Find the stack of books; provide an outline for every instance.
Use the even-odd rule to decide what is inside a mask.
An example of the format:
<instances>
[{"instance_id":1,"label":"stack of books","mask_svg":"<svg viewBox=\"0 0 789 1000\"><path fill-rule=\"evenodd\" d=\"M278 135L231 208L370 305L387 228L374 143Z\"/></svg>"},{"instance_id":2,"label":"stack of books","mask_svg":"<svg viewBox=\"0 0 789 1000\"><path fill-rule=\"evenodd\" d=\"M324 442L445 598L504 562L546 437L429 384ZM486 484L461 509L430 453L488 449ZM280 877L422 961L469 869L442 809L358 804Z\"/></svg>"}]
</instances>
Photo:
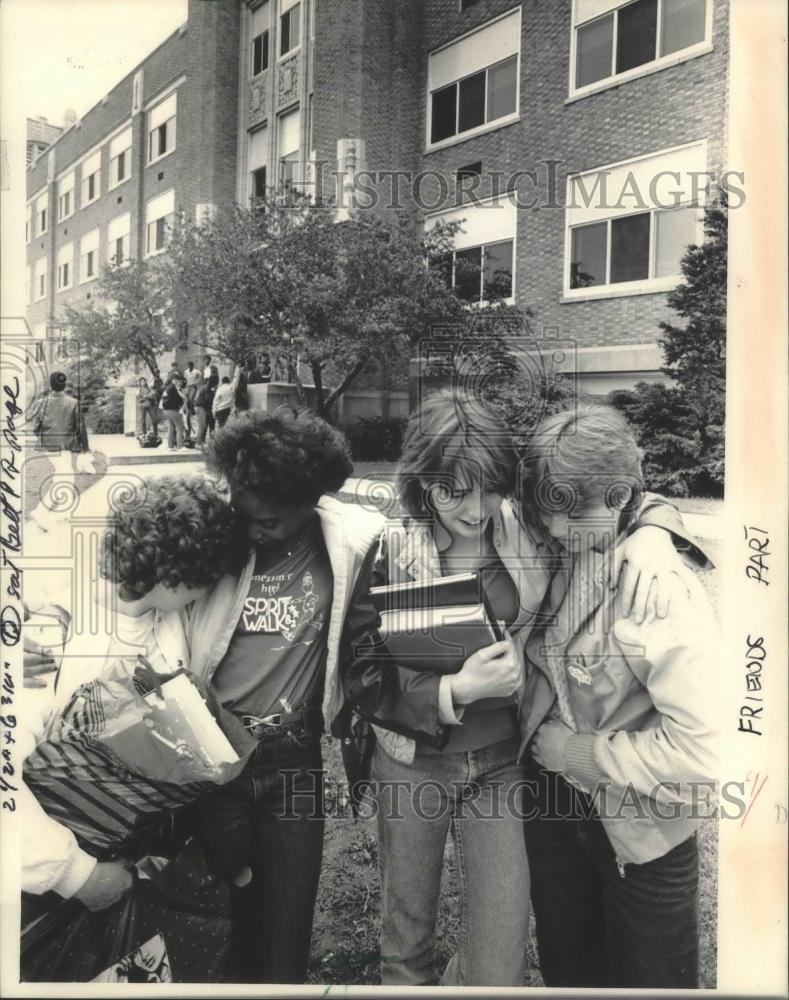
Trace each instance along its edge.
<instances>
[{"instance_id":1,"label":"stack of books","mask_svg":"<svg viewBox=\"0 0 789 1000\"><path fill-rule=\"evenodd\" d=\"M502 629L489 608L478 573L465 573L424 581L414 581L371 588L370 594L381 619L380 633L390 655L405 666L445 674L458 672L467 658L478 650L504 638Z\"/></svg>"}]
</instances>

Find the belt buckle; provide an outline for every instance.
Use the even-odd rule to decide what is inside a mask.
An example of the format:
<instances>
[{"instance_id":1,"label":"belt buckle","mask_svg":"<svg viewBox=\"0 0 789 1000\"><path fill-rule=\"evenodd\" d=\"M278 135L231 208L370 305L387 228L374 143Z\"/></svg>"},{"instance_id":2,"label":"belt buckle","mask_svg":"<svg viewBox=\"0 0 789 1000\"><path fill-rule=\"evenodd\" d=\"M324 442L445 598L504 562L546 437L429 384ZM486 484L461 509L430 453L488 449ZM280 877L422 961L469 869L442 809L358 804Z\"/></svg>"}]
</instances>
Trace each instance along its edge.
<instances>
[{"instance_id":1,"label":"belt buckle","mask_svg":"<svg viewBox=\"0 0 789 1000\"><path fill-rule=\"evenodd\" d=\"M281 714L278 713L264 718L257 717L252 715L244 715L241 719L246 729L255 730L262 726L266 726L277 727L282 725Z\"/></svg>"}]
</instances>

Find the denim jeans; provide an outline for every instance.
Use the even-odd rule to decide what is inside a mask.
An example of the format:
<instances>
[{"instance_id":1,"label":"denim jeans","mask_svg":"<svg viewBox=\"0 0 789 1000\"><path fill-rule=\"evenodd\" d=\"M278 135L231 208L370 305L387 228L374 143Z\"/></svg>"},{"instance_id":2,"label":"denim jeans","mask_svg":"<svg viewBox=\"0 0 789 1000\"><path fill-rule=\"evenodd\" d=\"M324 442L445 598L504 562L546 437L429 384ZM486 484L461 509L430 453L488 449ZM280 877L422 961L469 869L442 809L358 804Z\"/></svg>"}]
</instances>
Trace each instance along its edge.
<instances>
[{"instance_id":1,"label":"denim jeans","mask_svg":"<svg viewBox=\"0 0 789 1000\"><path fill-rule=\"evenodd\" d=\"M164 414L168 424L168 445L169 449L180 448L183 446L185 432L183 419L180 411L172 410L164 410Z\"/></svg>"},{"instance_id":2,"label":"denim jeans","mask_svg":"<svg viewBox=\"0 0 789 1000\"><path fill-rule=\"evenodd\" d=\"M287 735L261 742L240 777L202 799L193 812L192 826L204 846L211 869L233 881L246 866L252 871L251 883L234 889L234 933L238 967L229 981L239 982L300 984L306 980L314 910L322 858L325 819L323 809L323 776L320 746L318 736L299 740Z\"/></svg>"},{"instance_id":3,"label":"denim jeans","mask_svg":"<svg viewBox=\"0 0 789 1000\"><path fill-rule=\"evenodd\" d=\"M371 766L376 800L382 889L382 984L390 986L432 985L438 982L435 969L435 930L445 845L450 826L454 836L460 884L460 928L457 948L441 979L441 985L523 986L529 911L529 875L520 802L524 769L516 761L519 747L517 738L472 751L417 756L411 765L398 762L377 745Z\"/></svg>"},{"instance_id":4,"label":"denim jeans","mask_svg":"<svg viewBox=\"0 0 789 1000\"><path fill-rule=\"evenodd\" d=\"M199 405L194 407L197 421L196 444L199 446L205 443L207 428L207 413L205 408Z\"/></svg>"},{"instance_id":5,"label":"denim jeans","mask_svg":"<svg viewBox=\"0 0 789 1000\"><path fill-rule=\"evenodd\" d=\"M534 799L527 795L527 807L537 806L539 818L529 818L524 825L532 875L532 899L537 925L537 941L542 975L546 986L586 988L696 988L698 984L698 849L695 835L652 862L619 865L601 822L586 797L557 775L548 775L532 762L526 768L537 789Z\"/></svg>"}]
</instances>

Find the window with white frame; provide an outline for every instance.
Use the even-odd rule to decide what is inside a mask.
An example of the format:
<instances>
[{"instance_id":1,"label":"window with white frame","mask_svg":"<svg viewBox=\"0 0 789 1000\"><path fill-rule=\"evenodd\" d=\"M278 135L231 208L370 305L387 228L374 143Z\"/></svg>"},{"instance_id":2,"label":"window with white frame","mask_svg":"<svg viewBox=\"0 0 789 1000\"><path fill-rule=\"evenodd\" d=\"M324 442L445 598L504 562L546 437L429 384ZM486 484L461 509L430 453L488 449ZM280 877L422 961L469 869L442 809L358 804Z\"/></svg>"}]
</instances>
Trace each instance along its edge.
<instances>
[{"instance_id":1,"label":"window with white frame","mask_svg":"<svg viewBox=\"0 0 789 1000\"><path fill-rule=\"evenodd\" d=\"M120 266L128 262L130 258L130 247L131 215L129 211L110 220L107 231L107 260L116 266Z\"/></svg>"},{"instance_id":2,"label":"window with white frame","mask_svg":"<svg viewBox=\"0 0 789 1000\"><path fill-rule=\"evenodd\" d=\"M33 272L31 266L25 266L25 303L30 305L33 289Z\"/></svg>"},{"instance_id":3,"label":"window with white frame","mask_svg":"<svg viewBox=\"0 0 789 1000\"><path fill-rule=\"evenodd\" d=\"M75 208L75 199L74 195L75 181L75 172L72 171L58 181L58 221L63 221L73 215Z\"/></svg>"},{"instance_id":4,"label":"window with white frame","mask_svg":"<svg viewBox=\"0 0 789 1000\"><path fill-rule=\"evenodd\" d=\"M300 149L301 115L300 108L279 117L278 123L279 186L283 188L292 188L300 182Z\"/></svg>"},{"instance_id":5,"label":"window with white frame","mask_svg":"<svg viewBox=\"0 0 789 1000\"><path fill-rule=\"evenodd\" d=\"M706 141L693 144L591 171L569 176L567 182L565 296L585 298L615 293L624 294L667 290L674 286L681 274L680 261L688 245L698 242L702 234L702 212L700 208L706 188Z\"/></svg>"},{"instance_id":6,"label":"window with white frame","mask_svg":"<svg viewBox=\"0 0 789 1000\"><path fill-rule=\"evenodd\" d=\"M100 238L99 229L95 229L84 235L80 242L80 264L79 283L82 284L97 279L99 271L99 246Z\"/></svg>"},{"instance_id":7,"label":"window with white frame","mask_svg":"<svg viewBox=\"0 0 789 1000\"><path fill-rule=\"evenodd\" d=\"M455 237L455 248L452 253L431 263L441 270L448 284L455 289L459 297L473 304L497 301L513 302L514 298L514 257L517 216L515 199L509 195L477 204L435 214L425 221L428 230L439 221L460 223L462 229Z\"/></svg>"},{"instance_id":8,"label":"window with white frame","mask_svg":"<svg viewBox=\"0 0 789 1000\"><path fill-rule=\"evenodd\" d=\"M57 265L57 289L59 292L69 289L73 286L73 266L74 246L71 242L59 248L56 259Z\"/></svg>"},{"instance_id":9,"label":"window with white frame","mask_svg":"<svg viewBox=\"0 0 789 1000\"><path fill-rule=\"evenodd\" d=\"M159 103L148 112L148 162L153 163L172 152L176 146L177 92L173 92L169 97Z\"/></svg>"},{"instance_id":10,"label":"window with white frame","mask_svg":"<svg viewBox=\"0 0 789 1000\"><path fill-rule=\"evenodd\" d=\"M131 127L111 140L109 147L109 187L113 188L128 180L131 176L132 131Z\"/></svg>"},{"instance_id":11,"label":"window with white frame","mask_svg":"<svg viewBox=\"0 0 789 1000\"><path fill-rule=\"evenodd\" d=\"M175 193L172 189L148 201L146 205L146 256L152 256L165 250L174 221L175 207Z\"/></svg>"},{"instance_id":12,"label":"window with white frame","mask_svg":"<svg viewBox=\"0 0 789 1000\"><path fill-rule=\"evenodd\" d=\"M100 183L101 151L99 150L83 161L81 172L82 179L81 192L81 207L83 208L97 200L100 196Z\"/></svg>"},{"instance_id":13,"label":"window with white frame","mask_svg":"<svg viewBox=\"0 0 789 1000\"><path fill-rule=\"evenodd\" d=\"M268 0L251 12L251 49L250 58L251 76L257 76L268 68L269 64L270 14L270 4Z\"/></svg>"},{"instance_id":14,"label":"window with white frame","mask_svg":"<svg viewBox=\"0 0 789 1000\"><path fill-rule=\"evenodd\" d=\"M573 0L573 60L571 93L597 87L606 82L639 75L653 65L694 54L693 49L705 48L709 45L711 26L711 0L634 0L624 3L620 0Z\"/></svg>"},{"instance_id":15,"label":"window with white frame","mask_svg":"<svg viewBox=\"0 0 789 1000\"><path fill-rule=\"evenodd\" d=\"M249 134L248 159L249 180L248 187L248 197L250 205L254 206L266 198L268 154L268 130L266 126Z\"/></svg>"},{"instance_id":16,"label":"window with white frame","mask_svg":"<svg viewBox=\"0 0 789 1000\"><path fill-rule=\"evenodd\" d=\"M36 260L34 266L34 274L33 297L36 303L46 298L47 292L47 261L46 257L41 257Z\"/></svg>"},{"instance_id":17,"label":"window with white frame","mask_svg":"<svg viewBox=\"0 0 789 1000\"><path fill-rule=\"evenodd\" d=\"M428 65L428 107L427 111L428 145L433 146L467 137L511 121L517 117L519 102L518 92L521 28L521 13L519 8L430 54Z\"/></svg>"},{"instance_id":18,"label":"window with white frame","mask_svg":"<svg viewBox=\"0 0 789 1000\"><path fill-rule=\"evenodd\" d=\"M301 5L299 0L281 0L281 9L279 25L280 34L279 55L284 57L299 47L300 40Z\"/></svg>"},{"instance_id":19,"label":"window with white frame","mask_svg":"<svg viewBox=\"0 0 789 1000\"><path fill-rule=\"evenodd\" d=\"M31 241L33 232L33 208L32 204L28 204L26 208L25 235L25 240L27 244Z\"/></svg>"},{"instance_id":20,"label":"window with white frame","mask_svg":"<svg viewBox=\"0 0 789 1000\"><path fill-rule=\"evenodd\" d=\"M48 223L48 213L49 193L47 191L38 198L35 205L36 236L41 236L47 231Z\"/></svg>"}]
</instances>

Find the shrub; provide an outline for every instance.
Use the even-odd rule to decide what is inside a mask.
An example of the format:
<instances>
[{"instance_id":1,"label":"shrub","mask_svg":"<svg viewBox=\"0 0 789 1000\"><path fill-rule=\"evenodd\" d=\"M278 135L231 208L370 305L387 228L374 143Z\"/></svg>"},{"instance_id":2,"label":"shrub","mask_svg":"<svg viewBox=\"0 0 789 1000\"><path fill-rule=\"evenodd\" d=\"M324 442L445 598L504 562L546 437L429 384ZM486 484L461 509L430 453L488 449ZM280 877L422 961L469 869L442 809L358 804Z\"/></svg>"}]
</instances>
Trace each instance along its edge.
<instances>
[{"instance_id":1,"label":"shrub","mask_svg":"<svg viewBox=\"0 0 789 1000\"><path fill-rule=\"evenodd\" d=\"M400 455L407 418L397 417L369 416L371 417L358 417L351 420L342 428L350 444L353 460L358 461L397 461Z\"/></svg>"},{"instance_id":2,"label":"shrub","mask_svg":"<svg viewBox=\"0 0 789 1000\"><path fill-rule=\"evenodd\" d=\"M123 387L111 387L98 394L94 402L86 412L86 422L94 434L123 434L124 392Z\"/></svg>"}]
</instances>

